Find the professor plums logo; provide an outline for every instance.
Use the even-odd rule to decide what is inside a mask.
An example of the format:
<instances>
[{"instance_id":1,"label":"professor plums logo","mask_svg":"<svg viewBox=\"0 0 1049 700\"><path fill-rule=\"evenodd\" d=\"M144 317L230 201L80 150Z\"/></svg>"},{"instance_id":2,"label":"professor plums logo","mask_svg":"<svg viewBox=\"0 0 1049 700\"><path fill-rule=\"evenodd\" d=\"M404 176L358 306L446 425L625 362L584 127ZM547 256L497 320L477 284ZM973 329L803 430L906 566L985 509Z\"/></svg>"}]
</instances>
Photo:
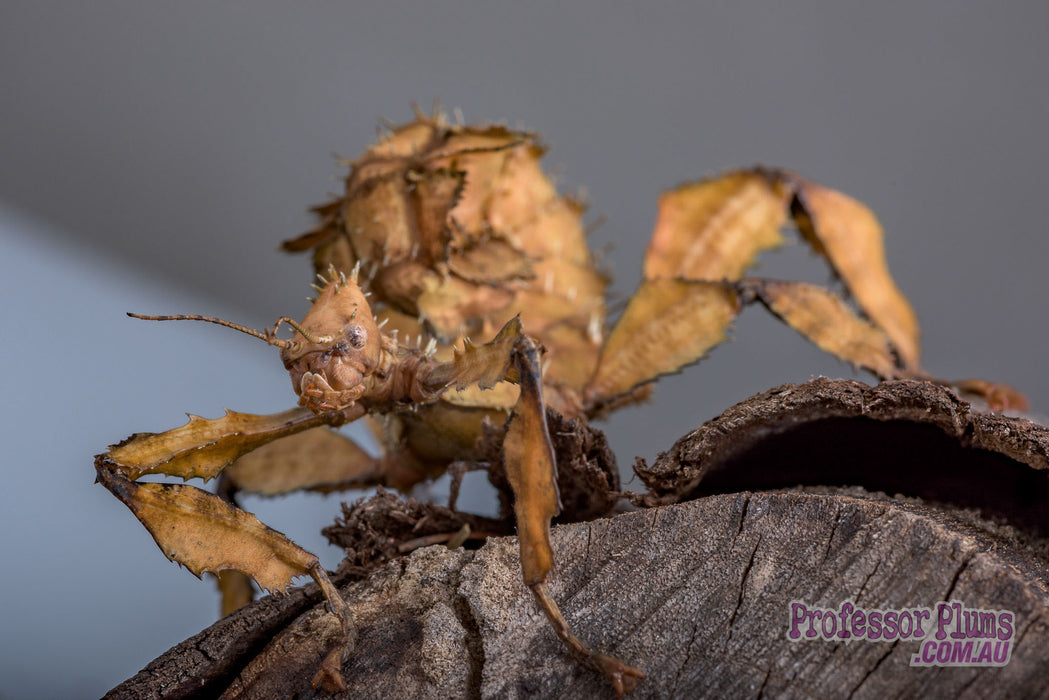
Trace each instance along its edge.
<instances>
[{"instance_id":1,"label":"professor plums logo","mask_svg":"<svg viewBox=\"0 0 1049 700\"><path fill-rule=\"evenodd\" d=\"M933 666L976 666L999 667L1007 665L1011 657L1015 631L1015 613L1007 610L968 609L961 601L938 602L933 608L877 609L867 610L845 601L836 609L815 608L797 600L789 605L788 640L796 642L809 641L842 642L878 642L913 641L919 643L917 651L911 656L910 665L918 667Z\"/></svg>"}]
</instances>

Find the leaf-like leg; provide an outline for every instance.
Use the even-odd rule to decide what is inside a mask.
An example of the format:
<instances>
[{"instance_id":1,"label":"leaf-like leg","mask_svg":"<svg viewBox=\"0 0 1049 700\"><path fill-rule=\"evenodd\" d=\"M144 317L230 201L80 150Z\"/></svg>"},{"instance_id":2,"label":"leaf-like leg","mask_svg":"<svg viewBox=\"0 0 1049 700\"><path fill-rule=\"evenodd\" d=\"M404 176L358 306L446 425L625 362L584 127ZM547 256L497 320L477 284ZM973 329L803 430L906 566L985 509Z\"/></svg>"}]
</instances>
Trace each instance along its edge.
<instances>
[{"instance_id":1,"label":"leaf-like leg","mask_svg":"<svg viewBox=\"0 0 1049 700\"><path fill-rule=\"evenodd\" d=\"M542 396L538 351L533 341L522 335L512 354L518 370L521 393L509 421L503 447L507 476L515 496L514 510L518 526L522 566L525 583L530 586L542 583L553 566L553 558L549 534L550 522L560 511L560 502L556 479L556 461L545 417L545 408Z\"/></svg>"},{"instance_id":2,"label":"leaf-like leg","mask_svg":"<svg viewBox=\"0 0 1049 700\"><path fill-rule=\"evenodd\" d=\"M978 397L986 402L989 409L995 412L1025 412L1029 410L1029 402L1024 394L1010 385L979 379L966 379L943 383L958 390L964 398L966 395Z\"/></svg>"},{"instance_id":3,"label":"leaf-like leg","mask_svg":"<svg viewBox=\"0 0 1049 700\"><path fill-rule=\"evenodd\" d=\"M325 423L336 425L360 416L361 410L315 415L306 409L296 409L279 414L265 416L231 413L212 421L193 416L187 425L159 434L138 434L95 458L97 479L132 510L168 558L185 566L196 576L233 570L250 576L262 589L274 592L287 590L295 577L308 575L318 583L333 614L339 616L346 640L323 663L317 681L330 688L338 688L342 683L332 665L352 646L353 624L349 610L314 555L302 549L282 534L262 524L257 518L216 496L190 485L135 482L142 474L159 473L185 478L212 478L240 456L268 442Z\"/></svg>"},{"instance_id":4,"label":"leaf-like leg","mask_svg":"<svg viewBox=\"0 0 1049 700\"><path fill-rule=\"evenodd\" d=\"M816 252L824 257L840 278L865 314L887 334L905 369L919 371L920 352L919 327L916 315L906 298L897 287L888 269L883 242L884 235L880 224L871 210L860 202L842 193L806 180L792 173L780 173L783 180L793 183L794 195L791 205L791 214L801 234Z\"/></svg>"},{"instance_id":5,"label":"leaf-like leg","mask_svg":"<svg viewBox=\"0 0 1049 700\"><path fill-rule=\"evenodd\" d=\"M882 329L859 317L840 296L822 287L806 283L759 279L747 279L739 284L747 297L757 299L771 312L820 348L851 364L868 370L881 379L888 379L917 375L899 367L892 342Z\"/></svg>"},{"instance_id":6,"label":"leaf-like leg","mask_svg":"<svg viewBox=\"0 0 1049 700\"><path fill-rule=\"evenodd\" d=\"M194 486L135 482L100 464L96 468L99 481L125 504L145 526L166 556L183 565L199 578L204 572L217 573L229 568L249 573L264 590L275 592L287 590L295 576L310 575L317 561L315 556L298 547L282 534L265 526L253 516Z\"/></svg>"},{"instance_id":7,"label":"leaf-like leg","mask_svg":"<svg viewBox=\"0 0 1049 700\"><path fill-rule=\"evenodd\" d=\"M491 388L501 381L517 381L517 372L513 362L513 355L516 345L523 336L523 331L520 318L515 316L506 323L491 342L478 346L465 338L463 351L454 349L454 360L437 364L421 380L429 391L440 391L452 386L460 390L474 384L483 389Z\"/></svg>"},{"instance_id":8,"label":"leaf-like leg","mask_svg":"<svg viewBox=\"0 0 1049 700\"><path fill-rule=\"evenodd\" d=\"M556 479L556 462L546 422L540 377L538 351L533 341L522 335L514 346L514 360L521 388L520 398L511 415L503 448L507 475L515 495L515 506L523 577L556 633L574 655L587 665L605 674L611 681L618 697L634 688L638 680L645 677L643 672L615 658L592 651L573 634L546 588L546 578L553 566L553 555L550 540L550 521L560 510Z\"/></svg>"},{"instance_id":9,"label":"leaf-like leg","mask_svg":"<svg viewBox=\"0 0 1049 700\"><path fill-rule=\"evenodd\" d=\"M783 170L752 168L681 186L661 195L657 220L644 262L645 279L672 278L739 281L761 252L779 246L783 240L779 230L790 215L805 242L828 263L867 317L886 333L905 370L919 372L919 326L912 308L895 284L886 264L881 226L869 208L851 197Z\"/></svg>"},{"instance_id":10,"label":"leaf-like leg","mask_svg":"<svg viewBox=\"0 0 1049 700\"><path fill-rule=\"evenodd\" d=\"M325 493L383 483L383 460L372 456L351 439L322 426L288 436L265 445L237 459L221 474L228 488L238 493L246 493L264 496L275 496L302 490Z\"/></svg>"},{"instance_id":11,"label":"leaf-like leg","mask_svg":"<svg viewBox=\"0 0 1049 700\"><path fill-rule=\"evenodd\" d=\"M749 279L738 282L673 279L654 279L643 282L611 333L600 358L597 369L586 390L586 401L591 413L599 412L603 405L634 390L637 386L699 360L709 349L726 339L726 331L744 305L758 300L777 316L822 349L854 365L869 370L881 379L921 375L900 368L891 342L884 331L858 316L839 296L819 286L804 283L757 279Z\"/></svg>"},{"instance_id":12,"label":"leaf-like leg","mask_svg":"<svg viewBox=\"0 0 1049 700\"><path fill-rule=\"evenodd\" d=\"M979 379L971 379L951 381L937 378L921 370L902 367L897 355L897 348L886 331L862 318L846 304L841 297L824 288L806 283L756 279L747 279L738 284L747 299L756 298L774 314L819 347L856 366L870 371L881 379L908 378L921 379L952 388L963 394L982 399L992 411L1022 412L1028 409L1027 398L1010 385Z\"/></svg>"},{"instance_id":13,"label":"leaf-like leg","mask_svg":"<svg viewBox=\"0 0 1049 700\"><path fill-rule=\"evenodd\" d=\"M274 440L324 424L338 424L351 419L340 414L316 414L305 408L296 408L278 414L266 415L245 414L228 411L222 418L210 420L191 415L188 424L162 433L137 433L98 457L115 471L133 481L147 474L162 474L189 479L193 478L212 479L239 457Z\"/></svg>"},{"instance_id":14,"label":"leaf-like leg","mask_svg":"<svg viewBox=\"0 0 1049 700\"><path fill-rule=\"evenodd\" d=\"M231 504L236 505L235 495L242 493L271 497L302 490L325 493L375 485L399 486L417 481L427 475L407 454L391 453L375 458L349 438L322 425L275 440L239 458L220 474L217 494ZM249 578L240 572L225 571L219 574L219 588L222 598L222 615L228 614L253 600L253 590Z\"/></svg>"},{"instance_id":15,"label":"leaf-like leg","mask_svg":"<svg viewBox=\"0 0 1049 700\"><path fill-rule=\"evenodd\" d=\"M217 586L220 596L220 616L225 616L251 603L255 597L255 591L250 577L239 571L231 569L219 571L216 577ZM219 475L219 482L215 492L217 496L230 505L236 508L241 508L236 499L236 489L227 477L226 473Z\"/></svg>"},{"instance_id":16,"label":"leaf-like leg","mask_svg":"<svg viewBox=\"0 0 1049 700\"><path fill-rule=\"evenodd\" d=\"M661 195L657 218L644 261L644 279L673 278L704 280L738 280L762 251L780 246L784 242L780 230L786 220L791 192L788 184L762 170L755 169L727 173L719 177L682 185Z\"/></svg>"},{"instance_id":17,"label":"leaf-like leg","mask_svg":"<svg viewBox=\"0 0 1049 700\"><path fill-rule=\"evenodd\" d=\"M740 302L735 287L729 283L668 278L644 280L619 319L604 346L595 372L585 390L585 401L591 413L597 412L605 405L664 374L674 372L702 358L706 352L727 338L726 331L739 312Z\"/></svg>"},{"instance_id":18,"label":"leaf-like leg","mask_svg":"<svg viewBox=\"0 0 1049 700\"><path fill-rule=\"evenodd\" d=\"M860 316L841 296L817 284L750 278L736 282L675 279L652 279L644 281L610 334L584 396L589 415L599 414L608 404L627 398L641 385L702 358L705 352L726 338L725 332L743 306L756 301L823 350L882 379L915 378L953 387L963 394L974 395L986 401L993 411L1024 411L1027 405L1024 395L1008 385L976 379L950 382L936 378L921 370L908 368L898 355L898 348L884 329Z\"/></svg>"},{"instance_id":19,"label":"leaf-like leg","mask_svg":"<svg viewBox=\"0 0 1049 700\"><path fill-rule=\"evenodd\" d=\"M513 490L523 579L551 624L556 634L581 662L605 674L611 681L618 695L630 691L644 674L626 663L591 650L572 633L546 588L546 579L553 566L553 554L550 539L550 521L561 511L557 485L556 460L548 429L542 391L540 352L534 340L523 333L519 319L515 317L505 325L491 342L479 347L467 342L461 352L457 350L452 361L436 364L420 381L431 391L476 384L485 389L503 380L520 384L519 397L512 410L503 444L503 459L508 479Z\"/></svg>"}]
</instances>

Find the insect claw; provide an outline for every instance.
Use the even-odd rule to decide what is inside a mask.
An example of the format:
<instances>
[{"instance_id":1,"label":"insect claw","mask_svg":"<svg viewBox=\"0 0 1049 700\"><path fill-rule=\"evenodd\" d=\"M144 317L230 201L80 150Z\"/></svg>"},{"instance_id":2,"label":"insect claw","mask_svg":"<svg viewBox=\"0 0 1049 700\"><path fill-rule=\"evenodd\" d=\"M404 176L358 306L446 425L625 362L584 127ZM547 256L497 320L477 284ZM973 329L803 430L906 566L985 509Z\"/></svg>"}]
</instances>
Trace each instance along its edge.
<instances>
[{"instance_id":1,"label":"insect claw","mask_svg":"<svg viewBox=\"0 0 1049 700\"><path fill-rule=\"evenodd\" d=\"M317 273L317 277L326 287L329 283L329 279L328 281L321 273Z\"/></svg>"},{"instance_id":2,"label":"insect claw","mask_svg":"<svg viewBox=\"0 0 1049 700\"><path fill-rule=\"evenodd\" d=\"M313 289L319 293L323 292L323 288L315 283L311 283L310 285Z\"/></svg>"},{"instance_id":3,"label":"insect claw","mask_svg":"<svg viewBox=\"0 0 1049 700\"><path fill-rule=\"evenodd\" d=\"M316 298L312 297L306 297L306 299L310 304L316 303Z\"/></svg>"},{"instance_id":4,"label":"insect claw","mask_svg":"<svg viewBox=\"0 0 1049 700\"><path fill-rule=\"evenodd\" d=\"M380 329L387 325L390 320L389 317L385 318L380 322L378 322L377 327Z\"/></svg>"},{"instance_id":5,"label":"insect claw","mask_svg":"<svg viewBox=\"0 0 1049 700\"><path fill-rule=\"evenodd\" d=\"M361 262L359 259L355 264L351 272L350 278L354 283L358 283L360 270L361 270ZM343 278L345 282L345 275Z\"/></svg>"}]
</instances>

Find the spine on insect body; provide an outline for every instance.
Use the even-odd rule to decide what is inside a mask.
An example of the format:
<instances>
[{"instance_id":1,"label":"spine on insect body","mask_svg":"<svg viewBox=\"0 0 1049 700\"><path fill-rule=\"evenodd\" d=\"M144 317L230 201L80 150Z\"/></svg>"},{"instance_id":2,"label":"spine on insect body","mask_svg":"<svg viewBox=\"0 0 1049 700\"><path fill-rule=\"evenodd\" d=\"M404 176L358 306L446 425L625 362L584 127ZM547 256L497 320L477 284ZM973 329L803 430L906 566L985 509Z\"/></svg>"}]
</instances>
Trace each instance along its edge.
<instances>
[{"instance_id":1,"label":"spine on insect body","mask_svg":"<svg viewBox=\"0 0 1049 700\"><path fill-rule=\"evenodd\" d=\"M351 164L343 196L314 209L320 220L317 229L285 243L286 251L312 250L318 272L331 266L345 273L361 264L361 282L385 331L414 348L436 339L438 358L445 359L469 337L488 339L510 319L520 315L525 333L541 339L546 352L544 381L551 403L569 413L578 412L578 394L592 375L605 330L607 276L595 267L582 222L582 204L559 193L539 164L544 150L534 135L496 126L475 127L448 124L443 118L419 116L415 121L383 134L377 143ZM508 410L514 399L508 395L502 408ZM491 404L491 396L477 401Z\"/></svg>"}]
</instances>

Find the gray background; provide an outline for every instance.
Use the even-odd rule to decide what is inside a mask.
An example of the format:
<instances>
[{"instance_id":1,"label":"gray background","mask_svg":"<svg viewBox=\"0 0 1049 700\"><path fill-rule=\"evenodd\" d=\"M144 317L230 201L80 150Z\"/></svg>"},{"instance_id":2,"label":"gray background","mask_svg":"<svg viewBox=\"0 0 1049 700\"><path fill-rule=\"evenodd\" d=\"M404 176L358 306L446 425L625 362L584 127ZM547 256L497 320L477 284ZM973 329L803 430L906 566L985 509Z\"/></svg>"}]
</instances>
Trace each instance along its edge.
<instances>
[{"instance_id":1,"label":"gray background","mask_svg":"<svg viewBox=\"0 0 1049 700\"><path fill-rule=\"evenodd\" d=\"M130 321L123 311L212 313L260 327L280 315L304 313L308 260L276 253L278 241L310 227L306 206L322 201L343 172L330 154L353 156L373 140L376 117L409 120L411 100L462 108L468 120L504 119L541 132L553 147L546 160L568 192L586 186L593 217L608 219L593 236L594 246L615 245L610 259L621 299L635 288L659 190L724 169L756 163L789 167L867 202L885 224L890 267L923 323L926 368L943 377L977 376L1007 381L1027 391L1036 412L1049 413L1049 374L1044 369L1049 154L1049 11L1044 3L707 3L704 7L603 3L451 4L391 3L369 7L318 3L7 3L0 10L0 288L5 302L2 429L7 450L0 503L3 621L0 639L0 696L96 696L210 621L215 605L212 589L168 564L125 508L92 481L91 455L131 432L178 426L185 410L214 417L223 406L254 412L278 411L294 401L273 349L217 328ZM654 404L617 413L606 425L622 464L668 447L674 439L735 401L781 382L853 373L753 309L740 318L733 343L719 347L705 363L660 384ZM264 519L335 563L339 557L315 533L336 514L339 497L298 497L248 504ZM762 275L824 282L828 273L799 246L763 258ZM471 503L491 508L476 482Z\"/></svg>"}]
</instances>

